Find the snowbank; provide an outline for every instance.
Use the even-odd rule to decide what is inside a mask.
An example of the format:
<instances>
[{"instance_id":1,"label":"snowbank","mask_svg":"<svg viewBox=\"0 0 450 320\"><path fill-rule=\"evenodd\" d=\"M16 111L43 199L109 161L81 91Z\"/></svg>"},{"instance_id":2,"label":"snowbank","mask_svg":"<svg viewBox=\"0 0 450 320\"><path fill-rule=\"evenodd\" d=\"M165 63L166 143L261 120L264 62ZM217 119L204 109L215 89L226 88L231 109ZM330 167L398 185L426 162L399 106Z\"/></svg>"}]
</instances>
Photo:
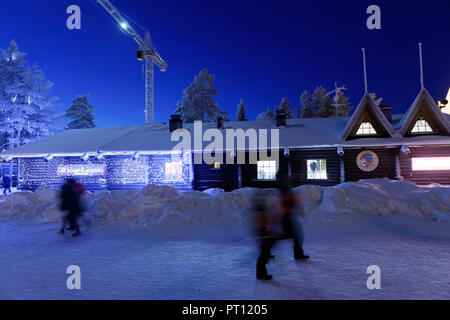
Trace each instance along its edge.
<instances>
[{"instance_id":1,"label":"snowbank","mask_svg":"<svg viewBox=\"0 0 450 320\"><path fill-rule=\"evenodd\" d=\"M117 191L101 191L86 195L84 200L88 209L83 219L84 223L90 225L111 224L153 227L157 231L166 232L188 233L207 229L214 233L233 228L247 228L247 222L251 214L249 209L256 189L245 188L229 192L223 192L219 190L180 192L171 187L150 185L141 190ZM336 225L360 221L368 217L397 217L413 219L448 221L450 216L450 188L437 185L425 187L419 187L407 181L393 181L386 179L376 179L342 184L334 187L324 187L307 185L296 188L295 192L303 201L309 220L314 223ZM35 193L27 192L17 192L0 201L0 219L17 220L34 220L46 222L58 222L61 218L58 201L58 190L42 186ZM273 204L277 203L277 190L269 189L261 191L269 202Z\"/></svg>"}]
</instances>

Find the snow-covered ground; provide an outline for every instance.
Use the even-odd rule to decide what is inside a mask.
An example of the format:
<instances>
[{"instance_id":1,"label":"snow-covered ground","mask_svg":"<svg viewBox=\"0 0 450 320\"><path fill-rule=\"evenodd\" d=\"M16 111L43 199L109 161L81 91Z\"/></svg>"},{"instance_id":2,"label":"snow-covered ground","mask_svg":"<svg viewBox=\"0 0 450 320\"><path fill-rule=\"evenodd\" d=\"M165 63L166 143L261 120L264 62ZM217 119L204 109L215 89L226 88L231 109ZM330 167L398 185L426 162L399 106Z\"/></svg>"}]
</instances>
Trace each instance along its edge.
<instances>
[{"instance_id":1,"label":"snow-covered ground","mask_svg":"<svg viewBox=\"0 0 450 320\"><path fill-rule=\"evenodd\" d=\"M275 259L268 266L269 272L274 275L274 281L262 282L255 280L256 243L249 232L249 204L254 190L244 189L229 193L212 192L208 194L197 192L180 193L170 188L150 186L144 191L102 192L87 196L89 211L83 221L83 235L79 238L58 235L57 192L43 187L35 193L15 193L0 202L0 299L365 299L450 299L450 188L437 186L417 187L409 183L384 180L372 180L332 187L303 186L295 190L304 200L307 210L305 251L312 256L308 262L295 262L292 257L292 246L289 240L280 242L274 249ZM79 265L82 273L82 290L68 290L66 286L66 268L70 265ZM371 265L378 265L381 269L381 290L369 290L366 286L368 275L365 270ZM267 190L267 198L276 200L275 191Z\"/></svg>"}]
</instances>

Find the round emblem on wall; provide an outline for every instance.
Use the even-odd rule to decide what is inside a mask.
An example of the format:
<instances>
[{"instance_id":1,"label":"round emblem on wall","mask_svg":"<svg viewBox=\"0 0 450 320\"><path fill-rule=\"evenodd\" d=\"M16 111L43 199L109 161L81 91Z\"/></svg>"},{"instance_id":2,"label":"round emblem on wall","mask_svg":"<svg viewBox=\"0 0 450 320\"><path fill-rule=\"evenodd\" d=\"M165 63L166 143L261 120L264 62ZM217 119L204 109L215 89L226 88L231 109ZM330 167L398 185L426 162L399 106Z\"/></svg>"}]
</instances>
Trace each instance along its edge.
<instances>
[{"instance_id":1,"label":"round emblem on wall","mask_svg":"<svg viewBox=\"0 0 450 320\"><path fill-rule=\"evenodd\" d=\"M372 151L368 150L367 150L360 152L357 157L356 160L358 166L362 171L369 172L373 171L378 167L379 163L379 159L377 155L377 154Z\"/></svg>"}]
</instances>

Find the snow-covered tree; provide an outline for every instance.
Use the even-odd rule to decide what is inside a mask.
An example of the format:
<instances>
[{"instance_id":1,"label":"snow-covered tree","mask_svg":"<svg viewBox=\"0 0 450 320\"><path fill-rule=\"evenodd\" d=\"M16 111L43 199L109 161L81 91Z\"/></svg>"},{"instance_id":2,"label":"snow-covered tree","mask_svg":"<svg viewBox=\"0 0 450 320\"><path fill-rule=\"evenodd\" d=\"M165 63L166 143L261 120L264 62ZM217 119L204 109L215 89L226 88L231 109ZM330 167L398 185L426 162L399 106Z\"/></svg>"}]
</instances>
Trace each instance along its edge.
<instances>
[{"instance_id":1,"label":"snow-covered tree","mask_svg":"<svg viewBox=\"0 0 450 320\"><path fill-rule=\"evenodd\" d=\"M243 100L241 99L239 104L237 105L236 120L237 121L247 121L246 114L247 116L247 112L246 107Z\"/></svg>"},{"instance_id":2,"label":"snow-covered tree","mask_svg":"<svg viewBox=\"0 0 450 320\"><path fill-rule=\"evenodd\" d=\"M281 104L275 108L276 112L279 113L285 114L289 120L290 119L293 118L292 110L291 109L291 105L286 97L283 97L282 100Z\"/></svg>"},{"instance_id":3,"label":"snow-covered tree","mask_svg":"<svg viewBox=\"0 0 450 320\"><path fill-rule=\"evenodd\" d=\"M8 50L1 50L0 67L0 134L7 138L7 148L11 149L23 144L34 141L51 134L52 125L56 119L57 114L53 109L57 98L49 98L48 95L53 85L51 81L46 81L44 73L35 65L31 67L27 66L24 58L26 54L20 51L14 39L10 44Z\"/></svg>"},{"instance_id":4,"label":"snow-covered tree","mask_svg":"<svg viewBox=\"0 0 450 320\"><path fill-rule=\"evenodd\" d=\"M0 132L0 152L2 152L7 147L8 143L7 137L5 133L1 134Z\"/></svg>"},{"instance_id":5,"label":"snow-covered tree","mask_svg":"<svg viewBox=\"0 0 450 320\"><path fill-rule=\"evenodd\" d=\"M331 98L330 98L326 89L320 86L314 90L314 91L312 95L312 105L313 113L321 117L328 117L332 115L333 107L331 107Z\"/></svg>"},{"instance_id":6,"label":"snow-covered tree","mask_svg":"<svg viewBox=\"0 0 450 320\"><path fill-rule=\"evenodd\" d=\"M87 95L80 95L75 98L72 103L72 106L66 110L65 115L66 119L71 119L72 121L67 125L68 129L80 129L95 128L96 126L94 122L94 117L93 113L95 108L90 104L88 100L89 96Z\"/></svg>"},{"instance_id":7,"label":"snow-covered tree","mask_svg":"<svg viewBox=\"0 0 450 320\"><path fill-rule=\"evenodd\" d=\"M275 119L275 114L270 108L266 111L264 111L259 114L256 119L256 121L271 121Z\"/></svg>"},{"instance_id":8,"label":"snow-covered tree","mask_svg":"<svg viewBox=\"0 0 450 320\"><path fill-rule=\"evenodd\" d=\"M350 104L349 97L344 96L344 95L341 91L338 96L338 100L337 104L339 105L337 108L337 116L340 117L348 117L350 112L353 108ZM334 117L336 113L336 109L335 112L333 114Z\"/></svg>"},{"instance_id":9,"label":"snow-covered tree","mask_svg":"<svg viewBox=\"0 0 450 320\"><path fill-rule=\"evenodd\" d=\"M298 113L296 113L296 117L299 118L309 118L313 117L311 102L311 97L308 91L305 90L301 95L300 100L301 107Z\"/></svg>"},{"instance_id":10,"label":"snow-covered tree","mask_svg":"<svg viewBox=\"0 0 450 320\"><path fill-rule=\"evenodd\" d=\"M192 122L197 120L208 121L214 121L219 117L228 118L228 113L220 110L213 98L217 95L217 91L214 86L213 82L216 77L212 74L208 74L208 70L204 69L197 75L192 83L188 88L184 90L184 95L182 100L178 102L175 113L180 115L184 122Z\"/></svg>"},{"instance_id":11,"label":"snow-covered tree","mask_svg":"<svg viewBox=\"0 0 450 320\"><path fill-rule=\"evenodd\" d=\"M369 93L369 94L378 106L381 103L383 99L382 97L377 98L377 97L376 93Z\"/></svg>"}]
</instances>

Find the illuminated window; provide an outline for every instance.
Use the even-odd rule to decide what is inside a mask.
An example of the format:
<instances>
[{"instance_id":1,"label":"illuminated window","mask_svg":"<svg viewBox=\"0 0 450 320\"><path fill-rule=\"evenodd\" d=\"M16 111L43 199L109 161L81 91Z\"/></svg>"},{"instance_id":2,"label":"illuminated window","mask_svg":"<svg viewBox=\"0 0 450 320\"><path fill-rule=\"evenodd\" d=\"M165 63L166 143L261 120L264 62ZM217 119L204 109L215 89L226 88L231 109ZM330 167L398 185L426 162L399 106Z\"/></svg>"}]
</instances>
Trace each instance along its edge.
<instances>
[{"instance_id":1,"label":"illuminated window","mask_svg":"<svg viewBox=\"0 0 450 320\"><path fill-rule=\"evenodd\" d=\"M431 127L429 126L428 122L421 117L415 124L411 132L414 133L432 133L433 131Z\"/></svg>"},{"instance_id":2,"label":"illuminated window","mask_svg":"<svg viewBox=\"0 0 450 320\"><path fill-rule=\"evenodd\" d=\"M276 176L277 170L276 165L276 161L258 161L257 164L257 174L258 180L276 180Z\"/></svg>"},{"instance_id":3,"label":"illuminated window","mask_svg":"<svg viewBox=\"0 0 450 320\"><path fill-rule=\"evenodd\" d=\"M307 179L312 180L323 179L323 180L327 179L327 175L326 160L307 160Z\"/></svg>"},{"instance_id":4,"label":"illuminated window","mask_svg":"<svg viewBox=\"0 0 450 320\"><path fill-rule=\"evenodd\" d=\"M450 157L426 157L414 158L414 157L410 160L412 160L412 170L415 171L449 171L450 169Z\"/></svg>"},{"instance_id":5,"label":"illuminated window","mask_svg":"<svg viewBox=\"0 0 450 320\"><path fill-rule=\"evenodd\" d=\"M165 167L165 177L167 181L178 181L183 180L182 169L182 162L166 162Z\"/></svg>"},{"instance_id":6,"label":"illuminated window","mask_svg":"<svg viewBox=\"0 0 450 320\"><path fill-rule=\"evenodd\" d=\"M377 133L370 122L366 121L362 122L356 133L356 135L376 135Z\"/></svg>"},{"instance_id":7,"label":"illuminated window","mask_svg":"<svg viewBox=\"0 0 450 320\"><path fill-rule=\"evenodd\" d=\"M221 166L220 162L214 162L213 166L211 167L214 169L220 169L221 167Z\"/></svg>"}]
</instances>

